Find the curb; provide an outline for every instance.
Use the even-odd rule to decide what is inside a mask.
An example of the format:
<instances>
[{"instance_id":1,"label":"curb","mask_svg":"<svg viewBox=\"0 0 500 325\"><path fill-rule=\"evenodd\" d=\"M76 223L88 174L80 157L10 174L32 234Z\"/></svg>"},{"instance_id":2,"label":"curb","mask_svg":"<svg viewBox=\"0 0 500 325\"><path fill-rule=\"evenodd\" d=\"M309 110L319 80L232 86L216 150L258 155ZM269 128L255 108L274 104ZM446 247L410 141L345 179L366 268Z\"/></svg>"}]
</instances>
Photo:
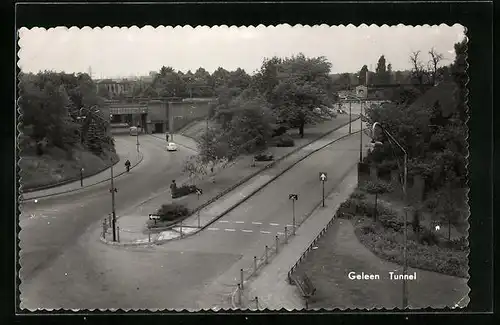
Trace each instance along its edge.
<instances>
[{"instance_id":1,"label":"curb","mask_svg":"<svg viewBox=\"0 0 500 325\"><path fill-rule=\"evenodd\" d=\"M245 177L237 183L224 190L206 202L191 211L193 212L185 218L192 216L202 209L216 201L236 188L240 186L267 169L272 167L276 164L309 145L327 136L341 128L349 124L349 122L347 122L325 133L304 145L296 148L283 156L259 169L255 172ZM350 122L356 121L359 117L353 120ZM268 185L266 183L264 186ZM313 151L311 154L315 152Z\"/></svg>"},{"instance_id":2,"label":"curb","mask_svg":"<svg viewBox=\"0 0 500 325\"><path fill-rule=\"evenodd\" d=\"M271 179L253 191L248 195L231 207L229 208L200 228L198 230L186 235L181 238L180 237L158 241L155 241L156 244L162 244L169 241L183 239L196 234L203 230L218 220L223 217L242 204L261 190L281 176L299 163L307 158L311 155L328 146L336 142L355 134L359 133L361 131L357 131L347 135L340 137L313 151L309 154L301 158L286 168ZM310 212L304 220L308 218L315 210L317 208ZM140 244L139 242L135 244Z\"/></svg>"},{"instance_id":3,"label":"curb","mask_svg":"<svg viewBox=\"0 0 500 325\"><path fill-rule=\"evenodd\" d=\"M28 201L36 199L49 197L74 192L94 186L105 182L110 180L110 178L108 178L98 182L78 188L61 192L33 197L26 199L22 198L23 194L19 195L22 197L18 200L21 202ZM139 159L135 164L131 165L130 170L131 170L141 163L144 157L141 151L140 153L139 151L140 157ZM128 172L124 171L114 176L115 179L127 173ZM112 165L115 166L120 160L116 163ZM100 172L102 172L106 170L106 169L102 171ZM106 168L109 169L110 167Z\"/></svg>"},{"instance_id":4,"label":"curb","mask_svg":"<svg viewBox=\"0 0 500 325\"><path fill-rule=\"evenodd\" d=\"M362 131L356 131L333 140L306 155L286 168L271 179L253 191L247 196L200 228L198 230L180 237L156 241L147 244L143 243L137 243L133 242L120 244L112 241L112 245L121 246L147 246L153 244L161 244L175 240L184 239L200 232L239 206L251 197L299 163L315 153L336 142L353 135L357 134ZM350 123L347 122L325 133L311 141L295 149L244 178L239 182L224 190L211 199L194 209L191 214L183 219L185 219L194 215L200 210L211 204L257 175L307 146L331 134L341 128L346 126ZM167 230L180 225L175 224L164 229ZM359 115L357 118L351 120L351 123L359 119Z\"/></svg>"}]
</instances>

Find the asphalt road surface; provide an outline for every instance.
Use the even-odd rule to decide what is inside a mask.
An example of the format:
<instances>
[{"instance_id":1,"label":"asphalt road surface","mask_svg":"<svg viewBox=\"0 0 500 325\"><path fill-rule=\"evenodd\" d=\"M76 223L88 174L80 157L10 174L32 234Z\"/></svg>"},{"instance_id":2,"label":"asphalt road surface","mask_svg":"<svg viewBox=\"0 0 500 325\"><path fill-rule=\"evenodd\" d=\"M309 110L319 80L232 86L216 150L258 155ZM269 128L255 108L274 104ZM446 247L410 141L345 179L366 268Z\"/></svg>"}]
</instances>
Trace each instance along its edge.
<instances>
[{"instance_id":1,"label":"asphalt road surface","mask_svg":"<svg viewBox=\"0 0 500 325\"><path fill-rule=\"evenodd\" d=\"M86 199L77 198L80 204L72 208L63 204L68 201L54 203L59 210L55 219L75 223L74 227L60 226L60 230L40 232L52 225L46 224L50 217L33 226L30 235L35 239L26 239L27 254L31 256L31 261L28 281L21 288L21 307L31 309L39 308L106 309L182 309L193 310L230 307L230 295L239 276L239 268L250 266L253 256L262 254L264 246L272 244L275 234L284 230L284 226L291 223L291 204L287 197L290 192L299 193L299 202L296 207L297 220L315 207L321 199L321 185L318 172L327 172L329 178L325 185L327 191L335 187L359 159L359 135L338 142L307 158L247 201L207 229L194 236L156 247L128 248L107 246L99 242L100 220L104 215L90 212L106 210L109 203L109 193L93 194ZM150 162L165 154L159 149L157 154L136 170L137 177L127 177L116 187L123 187L127 183L135 186L118 200L123 205L126 201L129 206L135 193L164 185L157 173L168 173L168 165L153 166ZM169 166L177 164L179 155L174 157ZM85 210L76 217L71 214L82 209L81 204ZM50 255L52 263L41 263ZM74 233L61 235L62 231ZM43 248L41 256L37 247Z\"/></svg>"},{"instance_id":2,"label":"asphalt road surface","mask_svg":"<svg viewBox=\"0 0 500 325\"><path fill-rule=\"evenodd\" d=\"M24 202L21 207L20 223L21 229L19 236L20 240L20 253L21 303L30 302L31 293L44 288L44 282L38 277L42 273L53 274L53 265L65 252L70 252L79 239L90 227L98 225L111 211L111 205L110 182L105 182L80 191L57 196L39 199L37 203L30 201ZM181 171L183 161L195 152L182 147L176 152L166 152L165 147L165 142L150 136L141 136L141 149L144 154L144 160L127 175L115 179L115 186L118 190L116 197L116 211L118 215L125 209L137 204L161 190L168 188L172 179L178 179ZM83 265L84 261L77 255L70 255L71 259ZM135 145L135 137L123 136Z\"/></svg>"}]
</instances>

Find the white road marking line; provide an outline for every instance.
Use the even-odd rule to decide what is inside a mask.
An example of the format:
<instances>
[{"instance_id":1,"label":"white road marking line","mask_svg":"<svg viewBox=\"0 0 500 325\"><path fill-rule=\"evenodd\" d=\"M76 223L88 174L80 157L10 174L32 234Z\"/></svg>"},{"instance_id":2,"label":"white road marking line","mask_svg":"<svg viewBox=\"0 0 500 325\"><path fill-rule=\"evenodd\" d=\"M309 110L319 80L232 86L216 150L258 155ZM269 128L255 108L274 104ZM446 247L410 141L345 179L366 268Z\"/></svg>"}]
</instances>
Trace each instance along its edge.
<instances>
[{"instance_id":1,"label":"white road marking line","mask_svg":"<svg viewBox=\"0 0 500 325\"><path fill-rule=\"evenodd\" d=\"M262 222L252 222L252 224L257 225L262 225Z\"/></svg>"},{"instance_id":2,"label":"white road marking line","mask_svg":"<svg viewBox=\"0 0 500 325\"><path fill-rule=\"evenodd\" d=\"M270 234L270 232L268 231L260 231L261 233L266 234Z\"/></svg>"},{"instance_id":3,"label":"white road marking line","mask_svg":"<svg viewBox=\"0 0 500 325\"><path fill-rule=\"evenodd\" d=\"M208 228L208 230L219 230L219 228Z\"/></svg>"},{"instance_id":4,"label":"white road marking line","mask_svg":"<svg viewBox=\"0 0 500 325\"><path fill-rule=\"evenodd\" d=\"M285 225L288 227L292 227L293 229L293 225L289 224Z\"/></svg>"},{"instance_id":5,"label":"white road marking line","mask_svg":"<svg viewBox=\"0 0 500 325\"><path fill-rule=\"evenodd\" d=\"M278 235L283 235L285 234L281 232L277 232Z\"/></svg>"},{"instance_id":6,"label":"white road marking line","mask_svg":"<svg viewBox=\"0 0 500 325\"><path fill-rule=\"evenodd\" d=\"M275 223L270 223L270 225L275 226L279 226L279 224Z\"/></svg>"},{"instance_id":7,"label":"white road marking line","mask_svg":"<svg viewBox=\"0 0 500 325\"><path fill-rule=\"evenodd\" d=\"M235 229L229 228L227 228L223 230L227 231L235 231Z\"/></svg>"},{"instance_id":8,"label":"white road marking line","mask_svg":"<svg viewBox=\"0 0 500 325\"><path fill-rule=\"evenodd\" d=\"M218 222L222 223L227 223L230 221L224 220L222 220Z\"/></svg>"},{"instance_id":9,"label":"white road marking line","mask_svg":"<svg viewBox=\"0 0 500 325\"><path fill-rule=\"evenodd\" d=\"M243 221L235 221L235 223L239 224L243 224L245 222Z\"/></svg>"},{"instance_id":10,"label":"white road marking line","mask_svg":"<svg viewBox=\"0 0 500 325\"><path fill-rule=\"evenodd\" d=\"M252 232L254 231L250 230L243 229L240 231L247 232Z\"/></svg>"}]
</instances>

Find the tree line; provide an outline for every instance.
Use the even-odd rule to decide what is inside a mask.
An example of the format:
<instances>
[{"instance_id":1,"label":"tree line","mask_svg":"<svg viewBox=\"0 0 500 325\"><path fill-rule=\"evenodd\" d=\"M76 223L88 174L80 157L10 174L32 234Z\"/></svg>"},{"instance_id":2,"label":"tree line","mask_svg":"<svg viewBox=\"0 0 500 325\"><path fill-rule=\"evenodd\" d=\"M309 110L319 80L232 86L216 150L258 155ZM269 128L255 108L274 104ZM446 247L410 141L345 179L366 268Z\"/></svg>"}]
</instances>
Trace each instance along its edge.
<instances>
[{"instance_id":1,"label":"tree line","mask_svg":"<svg viewBox=\"0 0 500 325\"><path fill-rule=\"evenodd\" d=\"M466 66L466 54L467 44L465 40L454 45L456 57L453 63L445 66L438 66L441 56L432 50L432 63L425 68L419 58L419 52L412 53L409 60L414 63L411 74L415 84L428 83L436 85L424 93L415 87L410 94L401 91L392 103L367 108L366 113L371 123L378 121L408 150L408 175L421 175L425 182L425 201L418 203L419 209L432 211L442 216L447 222L459 224L464 221L467 181L467 163L466 158L468 153L467 128L466 83L467 79ZM401 170L401 153L387 141L383 141L385 145L380 149L374 150L365 158L365 162L377 165L381 171Z\"/></svg>"},{"instance_id":2,"label":"tree line","mask_svg":"<svg viewBox=\"0 0 500 325\"><path fill-rule=\"evenodd\" d=\"M45 71L36 74L30 73L20 73L19 78L19 106L21 115L20 124L21 137L20 146L27 153L34 147L39 155L43 154L43 148L53 146L69 151L77 145L83 146L97 155L101 154L104 148L114 151L114 145L111 137L107 136L105 132L107 122L102 113L93 107L102 105L102 99L97 96L95 84L87 73L70 74Z\"/></svg>"},{"instance_id":3,"label":"tree line","mask_svg":"<svg viewBox=\"0 0 500 325\"><path fill-rule=\"evenodd\" d=\"M217 102L212 105L209 116L215 125L200 139L200 147L201 155L207 162L225 156L231 160L239 155L264 150L271 142L273 136L280 136L288 129L297 129L300 135L304 136L305 125L316 123L336 116L329 108L335 100L335 95L332 91L332 81L330 77L331 63L324 57L306 57L302 53L294 56L283 58L274 57L264 59L261 67L253 76L244 79L245 83L231 84L223 84L216 90Z\"/></svg>"}]
</instances>

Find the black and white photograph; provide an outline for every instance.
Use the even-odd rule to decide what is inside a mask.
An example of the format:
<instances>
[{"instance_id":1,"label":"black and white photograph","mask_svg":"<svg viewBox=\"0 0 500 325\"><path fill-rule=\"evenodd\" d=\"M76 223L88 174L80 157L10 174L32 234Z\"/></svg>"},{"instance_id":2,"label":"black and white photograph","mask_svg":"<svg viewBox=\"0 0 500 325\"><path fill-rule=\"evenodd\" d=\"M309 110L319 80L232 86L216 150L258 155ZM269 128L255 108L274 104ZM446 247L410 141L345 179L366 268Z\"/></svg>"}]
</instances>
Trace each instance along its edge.
<instances>
[{"instance_id":1,"label":"black and white photograph","mask_svg":"<svg viewBox=\"0 0 500 325\"><path fill-rule=\"evenodd\" d=\"M279 24L251 26L160 26L19 28L18 33L18 128L17 147L19 158L19 308L30 311L71 310L128 310L177 311L229 310L276 311L355 310L444 308L461 309L469 304L469 249L467 61L468 38L463 25L301 25Z\"/></svg>"}]
</instances>

